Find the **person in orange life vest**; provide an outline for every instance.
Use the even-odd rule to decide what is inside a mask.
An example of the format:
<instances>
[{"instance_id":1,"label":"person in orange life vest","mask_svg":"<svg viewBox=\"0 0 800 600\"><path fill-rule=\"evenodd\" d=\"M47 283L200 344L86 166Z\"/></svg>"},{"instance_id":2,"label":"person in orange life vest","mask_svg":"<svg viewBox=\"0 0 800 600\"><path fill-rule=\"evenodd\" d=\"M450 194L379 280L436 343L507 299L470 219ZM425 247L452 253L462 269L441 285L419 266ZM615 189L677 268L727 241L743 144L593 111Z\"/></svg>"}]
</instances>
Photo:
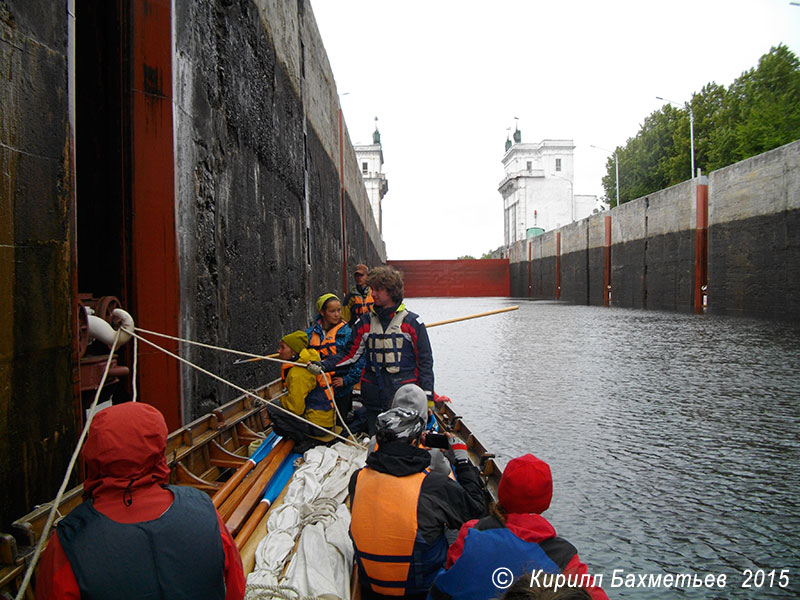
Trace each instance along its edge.
<instances>
[{"instance_id":1,"label":"person in orange life vest","mask_svg":"<svg viewBox=\"0 0 800 600\"><path fill-rule=\"evenodd\" d=\"M321 358L333 355L343 351L351 337L352 331L348 325L341 317L341 303L336 295L329 293L321 295L316 302L316 307L318 315L314 322L306 331L309 339L308 348L317 350ZM346 418L352 407L352 396L353 386L360 380L364 361L362 360L349 367L332 372L331 382L334 392L335 401L343 418Z\"/></svg>"},{"instance_id":2,"label":"person in orange life vest","mask_svg":"<svg viewBox=\"0 0 800 600\"><path fill-rule=\"evenodd\" d=\"M485 515L484 490L479 471L469 462L464 444L454 444L449 454L455 469L456 479L429 469L430 454L419 446L425 423L425 416L406 407L394 407L380 414L377 419L377 449L366 457L366 466L353 474L349 486L351 509L350 535L353 541L361 586L361 596L365 600L402 597L416 599L424 599L438 570L443 566L448 546L445 529L458 529L463 522Z\"/></svg>"},{"instance_id":3,"label":"person in orange life vest","mask_svg":"<svg viewBox=\"0 0 800 600\"><path fill-rule=\"evenodd\" d=\"M118 600L147 598L205 598L236 600L243 598L245 583L240 555L234 542L207 494L191 487L168 485L170 471L166 462L167 426L161 413L151 405L129 402L106 408L97 413L92 421L82 453L88 474L84 482L84 501L60 521L41 558L35 592L37 600L93 598Z\"/></svg>"},{"instance_id":4,"label":"person in orange life vest","mask_svg":"<svg viewBox=\"0 0 800 600\"><path fill-rule=\"evenodd\" d=\"M307 436L320 436L326 434L321 428L332 430L336 420L332 388L326 382L331 383L328 375L315 376L305 368L289 364L282 364L281 377L287 392L285 396L275 399L267 408L275 432L296 442L295 452L301 452L315 444L315 440ZM316 350L308 349L308 336L304 331L298 330L283 336L278 349L278 358L285 361L307 363L311 360L319 360L319 354ZM317 426L307 423L273 407L278 404L284 409L309 421Z\"/></svg>"},{"instance_id":5,"label":"person in orange life vest","mask_svg":"<svg viewBox=\"0 0 800 600\"><path fill-rule=\"evenodd\" d=\"M549 466L543 461L530 454L510 460L503 473L498 488L498 503L492 506L489 517L465 523L449 550L445 567L436 577L428 597L433 600L452 599L486 600L497 597L501 591L493 585L492 574L499 568L509 569L515 578L527 573L545 572L580 577L588 573L587 566L581 562L574 546L556 535L555 528L540 514L549 507L552 496L553 484ZM608 600L602 588L589 586L587 590L593 600Z\"/></svg>"},{"instance_id":6,"label":"person in orange life vest","mask_svg":"<svg viewBox=\"0 0 800 600\"><path fill-rule=\"evenodd\" d=\"M365 362L361 380L361 397L368 433L374 435L377 415L389 407L397 389L406 383L414 383L420 386L431 402L434 387L433 354L425 325L417 314L408 311L403 303L403 284L402 273L391 267L376 267L370 271L368 278L374 300L372 311L361 316L356 322L353 336L346 349L335 356L325 358L321 363L313 361L307 367L313 374L351 366L364 356Z\"/></svg>"},{"instance_id":7,"label":"person in orange life vest","mask_svg":"<svg viewBox=\"0 0 800 600\"><path fill-rule=\"evenodd\" d=\"M362 264L358 264L355 268L353 274L355 285L345 298L342 310L342 317L348 324L352 328L359 316L369 313L373 305L373 299L370 287L367 283L368 269L366 265Z\"/></svg>"}]
</instances>

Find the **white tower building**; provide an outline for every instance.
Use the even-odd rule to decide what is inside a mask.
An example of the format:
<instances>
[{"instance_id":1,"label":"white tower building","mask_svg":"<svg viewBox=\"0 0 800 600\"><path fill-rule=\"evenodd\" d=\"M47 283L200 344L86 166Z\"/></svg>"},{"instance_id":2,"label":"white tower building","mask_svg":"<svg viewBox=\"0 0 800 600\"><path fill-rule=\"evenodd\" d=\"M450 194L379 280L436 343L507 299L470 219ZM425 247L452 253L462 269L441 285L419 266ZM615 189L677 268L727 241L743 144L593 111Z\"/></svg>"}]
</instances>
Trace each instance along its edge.
<instances>
[{"instance_id":1,"label":"white tower building","mask_svg":"<svg viewBox=\"0 0 800 600\"><path fill-rule=\"evenodd\" d=\"M376 128L372 135L373 143L369 145L354 145L354 148L372 211L380 233L382 234L382 210L381 203L383 198L388 191L388 182L381 169L384 163L379 131L376 124Z\"/></svg>"},{"instance_id":2,"label":"white tower building","mask_svg":"<svg viewBox=\"0 0 800 600\"><path fill-rule=\"evenodd\" d=\"M503 198L504 214L504 241L507 246L519 240L561 227L591 214L596 202L596 196L575 196L573 184L574 180L573 141L568 139L556 140L545 139L538 143L521 143L521 133L518 128L514 133L514 143L507 139L505 154L502 159L506 174L498 188Z\"/></svg>"}]
</instances>

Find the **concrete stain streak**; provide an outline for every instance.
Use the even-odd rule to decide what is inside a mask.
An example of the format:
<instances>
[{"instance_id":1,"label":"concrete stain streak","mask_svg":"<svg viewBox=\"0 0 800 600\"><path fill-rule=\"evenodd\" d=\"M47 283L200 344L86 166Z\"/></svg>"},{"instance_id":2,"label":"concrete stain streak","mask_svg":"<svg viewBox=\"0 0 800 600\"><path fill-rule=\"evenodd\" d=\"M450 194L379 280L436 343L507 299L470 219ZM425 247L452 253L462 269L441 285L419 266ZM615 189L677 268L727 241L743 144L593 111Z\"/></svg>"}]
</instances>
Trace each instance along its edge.
<instances>
[{"instance_id":1,"label":"concrete stain streak","mask_svg":"<svg viewBox=\"0 0 800 600\"><path fill-rule=\"evenodd\" d=\"M34 38L24 35L20 35L19 37L26 42L31 44L36 47L44 49L52 55L58 57L62 57L64 56L63 52L56 50ZM26 47L21 47L14 44L6 38L0 38L0 41L19 51L25 51Z\"/></svg>"},{"instance_id":2,"label":"concrete stain streak","mask_svg":"<svg viewBox=\"0 0 800 600\"><path fill-rule=\"evenodd\" d=\"M63 157L59 156L48 156L40 154L28 152L19 148L5 144L2 142L0 142L0 147L28 156L38 158L45 160L59 160ZM5 175L9 175L7 172Z\"/></svg>"},{"instance_id":3,"label":"concrete stain streak","mask_svg":"<svg viewBox=\"0 0 800 600\"><path fill-rule=\"evenodd\" d=\"M24 47L20 46L18 46L14 44L8 40L3 38L0 38L0 42L4 43L14 49L20 51L24 51Z\"/></svg>"}]
</instances>

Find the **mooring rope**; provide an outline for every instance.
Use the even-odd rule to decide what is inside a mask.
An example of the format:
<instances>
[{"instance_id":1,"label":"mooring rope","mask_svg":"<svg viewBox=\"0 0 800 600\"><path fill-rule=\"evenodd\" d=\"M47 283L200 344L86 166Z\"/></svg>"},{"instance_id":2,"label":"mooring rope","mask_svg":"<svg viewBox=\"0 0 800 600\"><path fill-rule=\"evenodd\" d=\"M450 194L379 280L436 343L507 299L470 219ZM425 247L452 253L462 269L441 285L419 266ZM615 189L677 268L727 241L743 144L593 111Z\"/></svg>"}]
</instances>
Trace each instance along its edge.
<instances>
[{"instance_id":1,"label":"mooring rope","mask_svg":"<svg viewBox=\"0 0 800 600\"><path fill-rule=\"evenodd\" d=\"M253 392L237 385L203 368L139 335L134 331L122 328L125 332L187 365L216 380L260 401L264 399ZM269 406L293 417L325 433L333 436L349 444L362 448L367 447L355 439L348 439L330 430L288 410L279 404L269 403ZM197 344L211 349L215 349L241 354L247 354L234 350L214 347L207 344L185 340L178 340ZM269 360L305 368L307 364L271 358ZM179 339L163 334L156 334L162 337L174 339ZM139 331L152 333L138 328L133 328Z\"/></svg>"},{"instance_id":2,"label":"mooring rope","mask_svg":"<svg viewBox=\"0 0 800 600\"><path fill-rule=\"evenodd\" d=\"M133 328L139 332L192 345L198 346L213 350L217 350L250 358L265 359L269 359L278 362L285 362L291 364L295 364L305 366L300 363L292 363L289 361L283 361L279 359L251 353L236 350L204 343L157 332L144 329L140 327Z\"/></svg>"},{"instance_id":3,"label":"mooring rope","mask_svg":"<svg viewBox=\"0 0 800 600\"><path fill-rule=\"evenodd\" d=\"M299 362L287 361L270 356L259 355L204 343L144 329L139 327L134 327L135 331L168 339L213 350L217 350L251 358L266 360L282 364L288 364L304 368L308 365ZM335 401L333 403L336 412L343 426L347 432L349 438L355 441L356 438L347 425ZM326 386L333 397L334 394L326 377ZM166 352L166 350L150 342L155 347ZM290 413L296 416L294 413Z\"/></svg>"},{"instance_id":4,"label":"mooring rope","mask_svg":"<svg viewBox=\"0 0 800 600\"><path fill-rule=\"evenodd\" d=\"M137 375L138 353L138 339L134 337L133 344L133 354L132 377L131 383L132 387L132 401L137 403Z\"/></svg>"},{"instance_id":5,"label":"mooring rope","mask_svg":"<svg viewBox=\"0 0 800 600\"><path fill-rule=\"evenodd\" d=\"M247 584L245 588L245 593L244 600L266 600L270 599L289 600L321 600L318 596L304 596L295 588L290 586L286 586L262 584Z\"/></svg>"},{"instance_id":6,"label":"mooring rope","mask_svg":"<svg viewBox=\"0 0 800 600\"><path fill-rule=\"evenodd\" d=\"M306 506L310 511L302 517L298 525L301 530L307 525L316 523L326 518L331 520L335 517L337 509L342 504L333 498L323 497L318 497Z\"/></svg>"},{"instance_id":7,"label":"mooring rope","mask_svg":"<svg viewBox=\"0 0 800 600\"><path fill-rule=\"evenodd\" d=\"M113 360L121 330L117 329L104 371L104 372L88 414L85 425L76 445L65 475L58 492L53 502L46 522L39 539L34 553L26 570L24 578L15 600L22 600L29 584L35 567L48 539L48 534L58 512L58 508L77 460L81 448L84 442L95 413L96 408Z\"/></svg>"},{"instance_id":8,"label":"mooring rope","mask_svg":"<svg viewBox=\"0 0 800 600\"><path fill-rule=\"evenodd\" d=\"M177 341L255 358L261 358L305 368L306 364L252 354L158 333L135 327L133 331L121 326L116 332L104 371L93 401L89 408L85 424L72 455L70 462L57 494L53 502L33 555L31 558L15 600L22 600L29 585L34 571L49 536L56 514L60 514L58 509L95 413L98 402L110 370L121 332L129 333L134 339L132 381L133 390L132 401L137 402L137 388L136 384L138 356L138 339L153 347L199 371L259 401L263 400L260 396L225 379L140 336L137 331ZM330 430L284 408L279 404L269 403L270 406L306 423L349 444L365 449L365 445L357 441L342 417L338 407L334 401L334 407L351 439L346 438ZM275 592L289 590L295 592L294 596L279 595L275 597L291 600L314 600L314 597L303 597L293 588L276 587ZM326 384L332 396L333 392L326 377Z\"/></svg>"},{"instance_id":9,"label":"mooring rope","mask_svg":"<svg viewBox=\"0 0 800 600\"><path fill-rule=\"evenodd\" d=\"M344 417L342 415L338 405L335 400L335 395L328 380L330 378L325 377L326 386L330 394L333 399L332 403L337 414L343 426L347 432L349 438L354 440L356 439L352 432L345 421Z\"/></svg>"}]
</instances>

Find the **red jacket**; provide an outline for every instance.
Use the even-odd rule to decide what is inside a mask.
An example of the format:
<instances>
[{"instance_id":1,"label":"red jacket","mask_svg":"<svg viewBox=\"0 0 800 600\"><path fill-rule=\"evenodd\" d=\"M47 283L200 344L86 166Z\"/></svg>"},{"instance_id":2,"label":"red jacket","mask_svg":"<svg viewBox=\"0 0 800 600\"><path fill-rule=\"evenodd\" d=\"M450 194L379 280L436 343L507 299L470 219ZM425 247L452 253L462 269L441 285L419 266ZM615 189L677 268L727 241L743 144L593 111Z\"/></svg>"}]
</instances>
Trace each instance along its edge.
<instances>
[{"instance_id":1,"label":"red jacket","mask_svg":"<svg viewBox=\"0 0 800 600\"><path fill-rule=\"evenodd\" d=\"M538 544L556 537L556 532L554 528L545 518L538 514L511 513L506 516L506 527L521 540ZM447 556L445 568L450 569L461 555L464 549L465 539L469 530L477 524L479 520L471 520L462 525L457 540L451 545ZM578 554L574 553L561 571L566 575L583 575L588 573L588 567L579 558ZM587 590L594 600L609 600L606 594L600 587L588 587Z\"/></svg>"},{"instance_id":2,"label":"red jacket","mask_svg":"<svg viewBox=\"0 0 800 600\"><path fill-rule=\"evenodd\" d=\"M171 506L173 494L162 486L168 482L169 472L164 454L167 432L163 417L154 407L141 403L126 403L100 411L95 417L82 453L87 466L87 477L84 483L84 498L91 497L95 509L112 520L123 523L135 523L157 519ZM56 532L50 539L40 561L35 591L37 600L80 599L81 595L75 576ZM224 573L227 600L243 599L245 582L240 554L224 523L217 513L225 558Z\"/></svg>"}]
</instances>

